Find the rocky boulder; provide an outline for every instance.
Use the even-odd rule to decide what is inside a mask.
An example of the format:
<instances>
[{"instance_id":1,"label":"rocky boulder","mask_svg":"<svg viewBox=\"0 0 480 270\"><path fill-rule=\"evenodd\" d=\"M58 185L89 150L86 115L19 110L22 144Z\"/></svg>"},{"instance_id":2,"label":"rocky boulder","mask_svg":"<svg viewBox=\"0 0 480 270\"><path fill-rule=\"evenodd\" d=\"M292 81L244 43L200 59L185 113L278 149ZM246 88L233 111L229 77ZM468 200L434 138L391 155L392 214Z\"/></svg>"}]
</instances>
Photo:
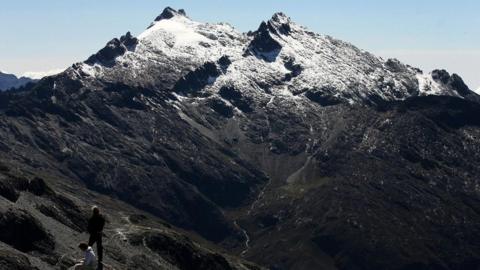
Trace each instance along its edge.
<instances>
[{"instance_id":1,"label":"rocky boulder","mask_svg":"<svg viewBox=\"0 0 480 270\"><path fill-rule=\"evenodd\" d=\"M21 209L17 209L9 208L6 212L2 212L0 219L0 240L18 250L25 252L37 251L44 254L51 254L55 246L55 243L52 236L50 235L39 221L26 211Z\"/></svg>"}]
</instances>

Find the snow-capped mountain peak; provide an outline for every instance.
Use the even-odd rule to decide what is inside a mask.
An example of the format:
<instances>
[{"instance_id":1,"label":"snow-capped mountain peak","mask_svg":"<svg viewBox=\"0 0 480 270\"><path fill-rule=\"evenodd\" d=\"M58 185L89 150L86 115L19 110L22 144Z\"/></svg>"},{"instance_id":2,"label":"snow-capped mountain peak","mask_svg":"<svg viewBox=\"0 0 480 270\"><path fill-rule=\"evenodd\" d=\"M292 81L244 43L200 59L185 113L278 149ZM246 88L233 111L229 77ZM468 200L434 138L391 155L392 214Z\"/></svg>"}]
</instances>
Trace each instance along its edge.
<instances>
[{"instance_id":1,"label":"snow-capped mountain peak","mask_svg":"<svg viewBox=\"0 0 480 270\"><path fill-rule=\"evenodd\" d=\"M186 46L201 42L209 42L209 39L195 31L199 24L182 15L169 17L170 9L165 16L165 11L159 16L165 19L156 19L154 23L145 31L139 35L138 39L160 46L162 42L171 47L178 46ZM179 14L178 12L174 14Z\"/></svg>"},{"instance_id":2,"label":"snow-capped mountain peak","mask_svg":"<svg viewBox=\"0 0 480 270\"><path fill-rule=\"evenodd\" d=\"M271 28L273 31L274 29L276 34L288 34L291 30L291 25L295 23L285 14L281 12L276 12L268 22L268 24Z\"/></svg>"},{"instance_id":3,"label":"snow-capped mountain peak","mask_svg":"<svg viewBox=\"0 0 480 270\"><path fill-rule=\"evenodd\" d=\"M277 12L273 14L271 19L269 20L272 21L278 22L283 24L287 24L292 22L290 17L284 13L282 12Z\"/></svg>"},{"instance_id":4,"label":"snow-capped mountain peak","mask_svg":"<svg viewBox=\"0 0 480 270\"><path fill-rule=\"evenodd\" d=\"M386 61L343 41L314 33L294 22L284 13L275 13L267 22L262 22L257 30L248 34L239 32L229 25L224 23L213 24L196 22L187 17L184 10L178 11L168 7L155 20L137 39L128 34L119 39L111 40L104 49L79 66L82 74L99 77L104 80L119 82L157 89L169 89L190 96L191 85L196 85L195 91L210 95L218 95L225 87L232 88L253 100L269 100L275 96L295 102L314 102L323 105L329 105L343 102L352 103L377 103L382 100L397 100L419 95L450 95L463 97L472 93L458 76L438 71L425 75L419 70L392 59ZM220 64L222 58L223 62L228 64Z\"/></svg>"}]
</instances>

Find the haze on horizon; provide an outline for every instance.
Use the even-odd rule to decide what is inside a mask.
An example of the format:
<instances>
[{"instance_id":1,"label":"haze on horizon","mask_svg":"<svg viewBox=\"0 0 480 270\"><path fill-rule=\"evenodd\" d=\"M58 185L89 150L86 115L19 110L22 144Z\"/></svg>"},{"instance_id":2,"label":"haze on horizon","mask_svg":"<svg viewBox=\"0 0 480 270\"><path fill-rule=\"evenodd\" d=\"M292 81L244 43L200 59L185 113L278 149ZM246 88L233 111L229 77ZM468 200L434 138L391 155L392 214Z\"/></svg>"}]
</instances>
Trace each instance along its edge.
<instances>
[{"instance_id":1,"label":"haze on horizon","mask_svg":"<svg viewBox=\"0 0 480 270\"><path fill-rule=\"evenodd\" d=\"M385 58L395 57L408 64L418 67L427 72L437 68L446 69L451 73L457 73L463 78L472 90L480 89L480 80L478 64L480 60L480 17L477 13L480 8L480 2L472 0L461 0L454 3L445 0L403 1L399 3L388 3L378 0L355 1L351 0L329 1L254 1L250 0L238 2L211 0L199 2L187 1L107 0L101 1L87 0L74 2L59 0L42 1L28 0L10 0L3 3L0 12L0 27L4 40L0 44L0 70L20 75L25 74L39 76L43 73L65 68L76 62L84 60L104 46L106 42L129 31L136 35L140 34L166 6L185 9L189 17L195 20L205 22L228 22L240 31L256 30L262 20L268 20L274 12L281 11L285 13L298 23L317 33L330 35L351 43L363 49Z\"/></svg>"}]
</instances>

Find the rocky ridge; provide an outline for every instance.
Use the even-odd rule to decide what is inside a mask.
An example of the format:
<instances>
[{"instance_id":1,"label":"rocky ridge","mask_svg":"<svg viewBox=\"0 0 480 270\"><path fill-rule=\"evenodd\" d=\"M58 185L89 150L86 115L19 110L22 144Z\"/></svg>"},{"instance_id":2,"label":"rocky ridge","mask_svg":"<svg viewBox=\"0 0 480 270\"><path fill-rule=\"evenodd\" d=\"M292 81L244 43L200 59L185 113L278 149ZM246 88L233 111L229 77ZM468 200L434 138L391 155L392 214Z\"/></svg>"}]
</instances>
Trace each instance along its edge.
<instances>
[{"instance_id":1,"label":"rocky ridge","mask_svg":"<svg viewBox=\"0 0 480 270\"><path fill-rule=\"evenodd\" d=\"M60 209L43 206L38 211L49 218L27 223L29 228L52 228L50 218L81 231L81 218L64 207L70 203L51 194L75 196L74 192L89 195L77 199L89 201L99 198L103 206L110 199L108 211L115 214L122 207L142 209L154 224L133 224L132 220L144 219L134 215L115 215L115 234L122 240L127 226L129 248L159 255L160 264L189 269L178 258L187 258L196 265L213 265L227 270L225 262L238 259L213 255L202 248L193 255L191 242L178 240L185 231L204 245L225 250L274 269L476 269L480 260L478 243L480 218L478 173L480 140L478 95L469 90L459 76L439 69L427 74L393 59L383 60L348 43L310 32L279 12L253 32L240 34L231 25L200 23L189 19L185 12L167 8L138 38L129 34L114 40L83 63L75 64L64 72L17 91L0 94L0 148L3 165L17 180L7 182L23 183L19 188L12 184L0 185L6 214L10 204L35 192L46 197ZM5 256L26 256L50 265L57 262L42 254L69 231L41 234L28 249L6 237L1 242L23 254ZM13 220L28 220L40 213L20 203L19 217L7 216L6 226ZM133 259L110 253L112 264L129 265ZM173 224L175 228L167 234L159 218ZM144 257L135 258L136 264L155 266ZM29 188L31 181L35 187L55 184L55 188ZM25 173L32 180L18 180Z\"/></svg>"}]
</instances>

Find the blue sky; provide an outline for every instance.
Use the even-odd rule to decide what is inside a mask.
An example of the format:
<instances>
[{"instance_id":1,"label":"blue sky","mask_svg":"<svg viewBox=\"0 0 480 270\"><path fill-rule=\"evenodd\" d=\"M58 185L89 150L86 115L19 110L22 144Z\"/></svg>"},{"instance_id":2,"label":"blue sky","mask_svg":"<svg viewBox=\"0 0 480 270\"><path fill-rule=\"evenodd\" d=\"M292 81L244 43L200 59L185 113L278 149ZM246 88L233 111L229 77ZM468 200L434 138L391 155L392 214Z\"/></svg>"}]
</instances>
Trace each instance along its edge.
<instances>
[{"instance_id":1,"label":"blue sky","mask_svg":"<svg viewBox=\"0 0 480 270\"><path fill-rule=\"evenodd\" d=\"M29 71L45 71L64 67L85 59L100 48L109 40L130 31L136 35L142 32L164 7L183 8L192 19L205 22L229 22L241 31L255 30L261 21L269 19L274 12L283 11L295 21L321 34L327 34L348 41L361 48L385 57L396 57L405 62L426 70L437 68L445 68L451 72L459 73L467 82L472 89L480 88L480 1L474 0L449 1L445 0L407 0L399 1L371 0L301 1L246 0L238 1L215 0L189 1L131 0L78 0L74 1L58 0L2 0L0 11L0 30L2 37L0 44L0 70L20 74Z\"/></svg>"}]
</instances>

